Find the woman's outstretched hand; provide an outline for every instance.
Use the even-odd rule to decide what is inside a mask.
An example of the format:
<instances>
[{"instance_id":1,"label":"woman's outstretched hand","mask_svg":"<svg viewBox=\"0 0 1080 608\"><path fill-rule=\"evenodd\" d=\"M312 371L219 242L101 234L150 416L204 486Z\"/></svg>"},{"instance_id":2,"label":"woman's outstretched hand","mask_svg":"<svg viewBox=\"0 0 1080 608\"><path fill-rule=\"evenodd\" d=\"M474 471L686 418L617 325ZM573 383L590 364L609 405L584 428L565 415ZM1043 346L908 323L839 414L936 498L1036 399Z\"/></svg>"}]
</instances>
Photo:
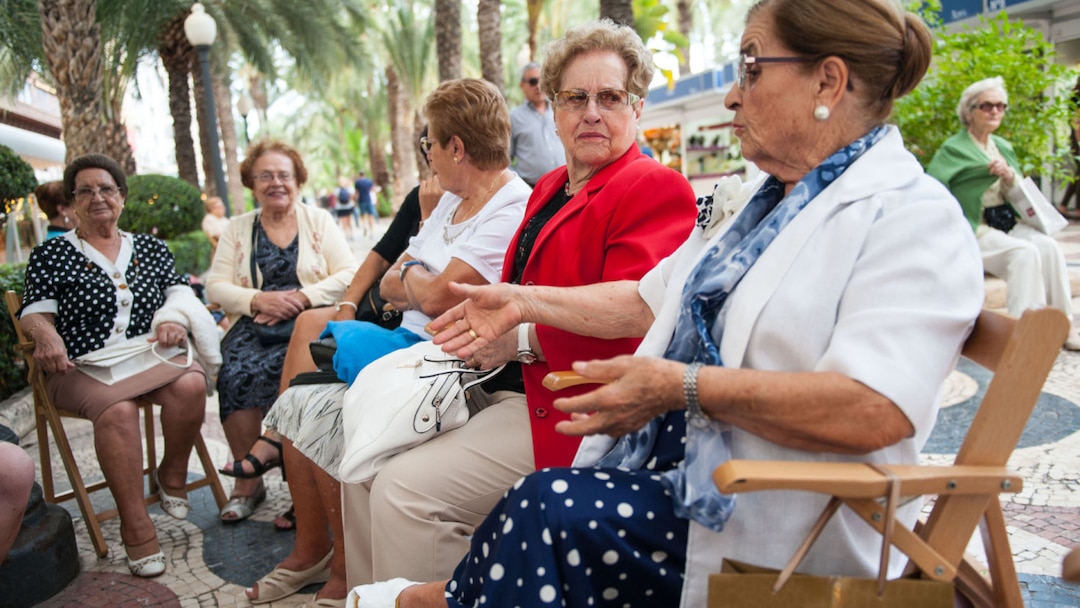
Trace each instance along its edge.
<instances>
[{"instance_id":1,"label":"woman's outstretched hand","mask_svg":"<svg viewBox=\"0 0 1080 608\"><path fill-rule=\"evenodd\" d=\"M450 288L452 292L465 298L463 302L452 308L433 320L426 326L426 330L433 335L433 343L443 346L443 350L466 360L473 356L476 352L519 324L523 316L520 306L521 298L517 297L520 287L505 283L479 286L450 282Z\"/></svg>"}]
</instances>

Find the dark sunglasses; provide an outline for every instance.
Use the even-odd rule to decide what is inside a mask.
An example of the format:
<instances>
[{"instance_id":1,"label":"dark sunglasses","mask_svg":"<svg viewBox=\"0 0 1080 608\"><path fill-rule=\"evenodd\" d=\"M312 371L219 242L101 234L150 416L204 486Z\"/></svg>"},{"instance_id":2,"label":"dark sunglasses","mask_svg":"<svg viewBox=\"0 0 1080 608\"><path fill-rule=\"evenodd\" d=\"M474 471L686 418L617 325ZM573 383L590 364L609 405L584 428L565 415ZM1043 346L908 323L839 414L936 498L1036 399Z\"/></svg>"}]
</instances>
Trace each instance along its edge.
<instances>
[{"instance_id":1,"label":"dark sunglasses","mask_svg":"<svg viewBox=\"0 0 1080 608\"><path fill-rule=\"evenodd\" d=\"M989 113L996 110L996 111L1004 113L1008 108L1008 103L1000 102L995 103L991 102L984 102L971 106L984 112Z\"/></svg>"},{"instance_id":2,"label":"dark sunglasses","mask_svg":"<svg viewBox=\"0 0 1080 608\"><path fill-rule=\"evenodd\" d=\"M530 78L526 79L523 79L522 82L527 84L531 86L538 86L539 82L539 78Z\"/></svg>"}]
</instances>

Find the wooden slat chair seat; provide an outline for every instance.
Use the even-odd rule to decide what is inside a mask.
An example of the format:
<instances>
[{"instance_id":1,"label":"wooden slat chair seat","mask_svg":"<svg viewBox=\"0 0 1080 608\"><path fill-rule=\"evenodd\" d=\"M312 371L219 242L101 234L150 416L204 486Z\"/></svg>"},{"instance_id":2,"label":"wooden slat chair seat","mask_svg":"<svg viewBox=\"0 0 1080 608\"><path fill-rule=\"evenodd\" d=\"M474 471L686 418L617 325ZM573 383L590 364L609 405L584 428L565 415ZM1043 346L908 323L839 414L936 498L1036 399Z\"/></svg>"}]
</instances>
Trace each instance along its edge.
<instances>
[{"instance_id":1,"label":"wooden slat chair seat","mask_svg":"<svg viewBox=\"0 0 1080 608\"><path fill-rule=\"evenodd\" d=\"M9 290L5 295L6 304L18 338L17 346L26 364L33 397L36 428L44 498L47 502L55 504L74 499L78 505L88 529L95 551L100 558L108 555L108 549L100 524L120 515L115 508L95 512L89 494L108 487L104 480L89 484L85 483L62 421L63 417L80 418L76 415L59 409L49 399L42 373L36 367L33 357L34 343L23 331L16 316L22 301L21 295ZM144 501L148 506L160 501L154 475L158 461L156 451L153 403L141 399L138 404L143 413L145 449L145 463L143 472L147 479L148 491ZM200 431L194 445L205 474L204 478L188 483L185 490L189 493L203 487L210 487L219 510L228 499ZM50 448L50 431L71 486L70 490L57 492Z\"/></svg>"},{"instance_id":2,"label":"wooden slat chair seat","mask_svg":"<svg viewBox=\"0 0 1080 608\"><path fill-rule=\"evenodd\" d=\"M937 497L926 521L913 530L895 529L891 543L909 557L908 574L936 580L954 581L958 591L976 607L1023 607L999 493L1021 491L1024 480L1005 466L1020 437L1069 330L1069 320L1057 309L1028 310L1017 320L984 309L962 351L965 357L995 373L952 466L882 466L900 478L902 496L933 495ZM732 460L717 467L713 478L722 493L734 493L769 490L805 490L836 497L881 533L882 500L887 494L885 477L865 464L773 462ZM989 577L983 576L964 552L977 527L981 529Z\"/></svg>"}]
</instances>

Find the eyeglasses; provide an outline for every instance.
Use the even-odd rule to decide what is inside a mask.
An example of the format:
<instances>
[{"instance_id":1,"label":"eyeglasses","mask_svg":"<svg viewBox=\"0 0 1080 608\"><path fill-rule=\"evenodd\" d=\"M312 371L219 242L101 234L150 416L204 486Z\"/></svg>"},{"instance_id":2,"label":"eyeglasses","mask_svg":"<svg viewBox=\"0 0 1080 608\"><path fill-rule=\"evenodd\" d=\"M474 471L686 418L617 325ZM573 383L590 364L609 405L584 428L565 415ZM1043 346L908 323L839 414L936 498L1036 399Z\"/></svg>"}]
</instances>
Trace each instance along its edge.
<instances>
[{"instance_id":1,"label":"eyeglasses","mask_svg":"<svg viewBox=\"0 0 1080 608\"><path fill-rule=\"evenodd\" d=\"M260 183L271 183L276 179L283 183L289 183L293 178L293 174L288 172L280 172L276 173L270 172L264 172L255 176L255 180Z\"/></svg>"},{"instance_id":2,"label":"eyeglasses","mask_svg":"<svg viewBox=\"0 0 1080 608\"><path fill-rule=\"evenodd\" d=\"M534 77L534 78L523 79L522 82L527 84L530 86L538 86L539 82L539 78Z\"/></svg>"},{"instance_id":3,"label":"eyeglasses","mask_svg":"<svg viewBox=\"0 0 1080 608\"><path fill-rule=\"evenodd\" d=\"M119 192L118 188L111 186L104 186L100 188L81 187L74 190L73 193L76 199L81 200L92 200L96 195L100 194L103 198L112 199L117 196Z\"/></svg>"},{"instance_id":4,"label":"eyeglasses","mask_svg":"<svg viewBox=\"0 0 1080 608\"><path fill-rule=\"evenodd\" d=\"M757 57L745 54L741 54L739 61L736 76L736 84L741 89L745 89L748 77L756 77L757 73L749 71L747 66L764 63L806 63L818 61L821 57L802 57L796 56L774 57Z\"/></svg>"},{"instance_id":5,"label":"eyeglasses","mask_svg":"<svg viewBox=\"0 0 1080 608\"><path fill-rule=\"evenodd\" d=\"M982 103L973 105L972 108L976 108L984 112L989 113L994 110L1003 113L1007 110L1008 104L1004 102L984 102Z\"/></svg>"},{"instance_id":6,"label":"eyeglasses","mask_svg":"<svg viewBox=\"0 0 1080 608\"><path fill-rule=\"evenodd\" d=\"M572 89L558 92L555 96L555 105L571 111L579 111L584 109L588 104L590 98L595 98L599 109L606 111L617 111L639 101L640 97L627 91L618 89L605 89L592 93L582 90Z\"/></svg>"},{"instance_id":7,"label":"eyeglasses","mask_svg":"<svg viewBox=\"0 0 1080 608\"><path fill-rule=\"evenodd\" d=\"M421 150L425 156L429 154L435 142L426 136L420 138L419 142L420 144Z\"/></svg>"}]
</instances>

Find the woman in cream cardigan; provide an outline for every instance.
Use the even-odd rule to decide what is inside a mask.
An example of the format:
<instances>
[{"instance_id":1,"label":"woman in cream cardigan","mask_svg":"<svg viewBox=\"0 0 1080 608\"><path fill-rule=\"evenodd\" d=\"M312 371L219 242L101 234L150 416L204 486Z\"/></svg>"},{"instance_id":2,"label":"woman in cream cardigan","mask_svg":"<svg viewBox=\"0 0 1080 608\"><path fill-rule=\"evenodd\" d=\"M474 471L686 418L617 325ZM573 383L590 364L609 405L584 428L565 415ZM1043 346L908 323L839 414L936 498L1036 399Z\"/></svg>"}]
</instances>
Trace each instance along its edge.
<instances>
[{"instance_id":1,"label":"woman in cream cardigan","mask_svg":"<svg viewBox=\"0 0 1080 608\"><path fill-rule=\"evenodd\" d=\"M229 318L229 330L222 343L223 366L217 380L222 424L234 459L240 461L260 434L263 414L275 401L289 336L275 344L264 344L257 335L257 324L269 326L292 322L304 309L332 304L340 300L358 265L345 237L327 211L299 203L299 192L308 177L302 159L292 147L277 141L261 141L251 146L241 167L242 182L251 192L261 208L232 219L221 237L207 283L207 299L221 306ZM223 522L234 522L247 518L265 497L265 488L260 477L237 479L231 498L219 514Z\"/></svg>"}]
</instances>

